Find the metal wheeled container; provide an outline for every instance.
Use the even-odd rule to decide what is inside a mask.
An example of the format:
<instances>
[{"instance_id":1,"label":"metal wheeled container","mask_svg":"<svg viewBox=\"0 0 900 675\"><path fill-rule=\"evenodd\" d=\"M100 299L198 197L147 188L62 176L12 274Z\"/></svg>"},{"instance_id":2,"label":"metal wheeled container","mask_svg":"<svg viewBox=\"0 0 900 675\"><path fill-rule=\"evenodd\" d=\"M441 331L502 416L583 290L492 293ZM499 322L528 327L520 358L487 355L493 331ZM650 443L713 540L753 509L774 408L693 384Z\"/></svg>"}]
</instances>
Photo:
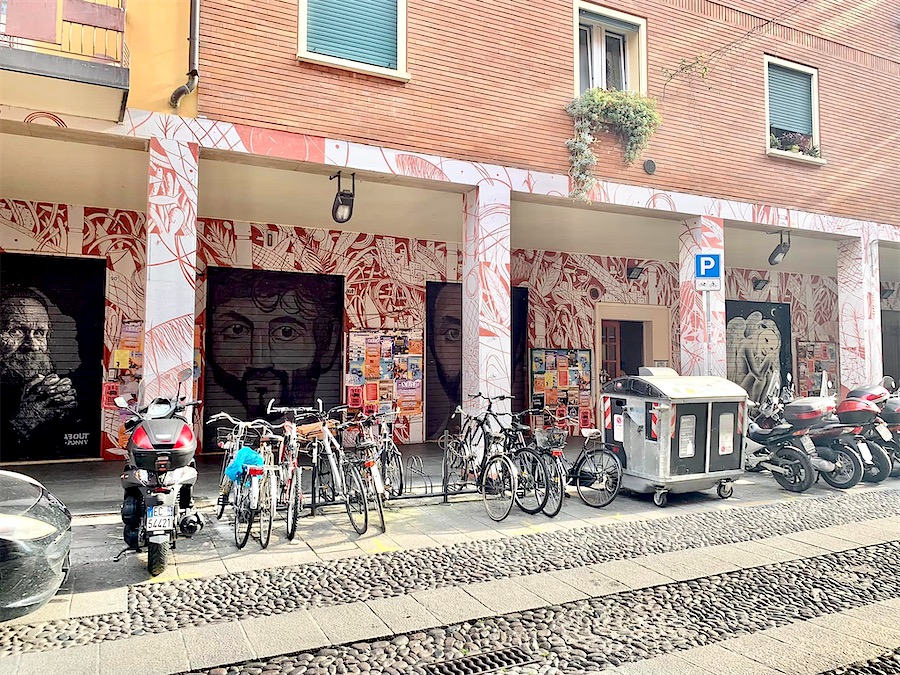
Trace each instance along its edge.
<instances>
[{"instance_id":1,"label":"metal wheeled container","mask_svg":"<svg viewBox=\"0 0 900 675\"><path fill-rule=\"evenodd\" d=\"M747 427L747 393L742 387L724 378L709 376L682 377L670 368L641 368L638 376L626 376L609 381L603 386L600 402L600 417L604 443L620 448L619 456L623 458L623 488L640 493L653 493L656 506L666 506L668 492L681 493L705 490L716 486L719 498L729 498L733 492L732 480L743 473L744 434Z\"/></svg>"}]
</instances>

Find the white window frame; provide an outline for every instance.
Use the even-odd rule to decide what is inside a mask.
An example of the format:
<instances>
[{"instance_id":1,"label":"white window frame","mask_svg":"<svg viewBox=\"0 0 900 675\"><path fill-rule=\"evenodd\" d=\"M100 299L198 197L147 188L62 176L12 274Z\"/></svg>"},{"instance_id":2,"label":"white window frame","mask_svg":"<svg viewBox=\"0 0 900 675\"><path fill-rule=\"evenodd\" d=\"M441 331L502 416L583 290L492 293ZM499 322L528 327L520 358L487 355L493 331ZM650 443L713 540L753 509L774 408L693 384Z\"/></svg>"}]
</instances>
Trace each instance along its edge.
<instances>
[{"instance_id":1,"label":"white window frame","mask_svg":"<svg viewBox=\"0 0 900 675\"><path fill-rule=\"evenodd\" d=\"M821 150L819 117L818 69L814 68L766 54L765 53L763 65L765 116L765 144L767 156L779 157L812 164L825 165L827 161L820 157L813 157L770 147L769 75L769 64L811 75L812 143Z\"/></svg>"},{"instance_id":2,"label":"white window frame","mask_svg":"<svg viewBox=\"0 0 900 675\"><path fill-rule=\"evenodd\" d=\"M605 86L606 72L604 55L605 51L605 35L607 31L611 34L625 38L624 52L625 90L647 95L647 23L646 19L601 6L585 0L574 0L574 94L576 98L581 94L580 71L580 28L583 23L589 23L581 19L579 11L584 10L593 14L639 26L636 32L627 34L606 28L599 24L595 24L592 34L593 42L591 46L592 72L596 71L598 62L602 65L599 81Z\"/></svg>"},{"instance_id":3,"label":"white window frame","mask_svg":"<svg viewBox=\"0 0 900 675\"><path fill-rule=\"evenodd\" d=\"M308 0L298 0L298 48L297 59L301 61L343 69L349 71L377 76L398 81L406 82L410 81L411 77L407 70L407 0L397 0L397 69L392 69L311 52L307 51L308 37L307 28Z\"/></svg>"}]
</instances>

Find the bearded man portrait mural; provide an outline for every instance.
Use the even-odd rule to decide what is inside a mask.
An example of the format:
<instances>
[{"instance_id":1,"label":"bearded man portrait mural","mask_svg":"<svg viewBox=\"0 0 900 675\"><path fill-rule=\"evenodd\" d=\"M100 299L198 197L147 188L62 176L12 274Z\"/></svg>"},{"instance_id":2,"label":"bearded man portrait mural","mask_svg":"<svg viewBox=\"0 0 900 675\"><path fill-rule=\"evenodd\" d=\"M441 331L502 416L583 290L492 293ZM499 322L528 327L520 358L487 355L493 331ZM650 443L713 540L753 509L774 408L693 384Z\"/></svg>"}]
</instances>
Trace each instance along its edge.
<instances>
[{"instance_id":1,"label":"bearded man portrait mural","mask_svg":"<svg viewBox=\"0 0 900 675\"><path fill-rule=\"evenodd\" d=\"M103 331L105 299L105 262L98 260L3 253L0 257L0 444L0 462L10 462L99 456L100 396L103 373Z\"/></svg>"}]
</instances>

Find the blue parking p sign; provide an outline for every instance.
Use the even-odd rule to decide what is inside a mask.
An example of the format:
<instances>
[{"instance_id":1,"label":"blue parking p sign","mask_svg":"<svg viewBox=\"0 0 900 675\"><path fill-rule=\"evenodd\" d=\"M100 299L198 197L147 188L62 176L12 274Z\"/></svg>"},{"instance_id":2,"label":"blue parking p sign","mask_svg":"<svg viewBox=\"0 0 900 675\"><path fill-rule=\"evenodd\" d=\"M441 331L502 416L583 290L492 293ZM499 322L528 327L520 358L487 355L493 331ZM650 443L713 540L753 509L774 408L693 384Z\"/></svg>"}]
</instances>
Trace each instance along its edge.
<instances>
[{"instance_id":1,"label":"blue parking p sign","mask_svg":"<svg viewBox=\"0 0 900 675\"><path fill-rule=\"evenodd\" d=\"M709 254L695 254L695 287L699 290L720 290L722 274L721 253Z\"/></svg>"}]
</instances>

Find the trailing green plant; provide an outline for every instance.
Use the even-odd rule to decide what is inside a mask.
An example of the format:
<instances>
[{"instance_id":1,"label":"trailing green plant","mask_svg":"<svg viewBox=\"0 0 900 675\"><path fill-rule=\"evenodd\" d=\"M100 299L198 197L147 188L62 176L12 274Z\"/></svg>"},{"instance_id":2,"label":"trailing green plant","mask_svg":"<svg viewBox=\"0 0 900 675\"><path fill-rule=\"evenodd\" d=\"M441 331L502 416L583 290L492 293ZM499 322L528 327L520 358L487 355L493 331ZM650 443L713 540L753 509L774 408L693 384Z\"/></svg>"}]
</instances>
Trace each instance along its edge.
<instances>
[{"instance_id":1,"label":"trailing green plant","mask_svg":"<svg viewBox=\"0 0 900 675\"><path fill-rule=\"evenodd\" d=\"M586 91L567 106L566 110L573 119L575 136L566 142L570 157L570 174L573 181L572 198L588 201L588 196L596 181L592 171L597 159L592 147L597 133L608 130L620 137L625 147L624 158L627 165L633 163L646 148L652 135L662 123L656 100L637 93L596 88Z\"/></svg>"}]
</instances>

